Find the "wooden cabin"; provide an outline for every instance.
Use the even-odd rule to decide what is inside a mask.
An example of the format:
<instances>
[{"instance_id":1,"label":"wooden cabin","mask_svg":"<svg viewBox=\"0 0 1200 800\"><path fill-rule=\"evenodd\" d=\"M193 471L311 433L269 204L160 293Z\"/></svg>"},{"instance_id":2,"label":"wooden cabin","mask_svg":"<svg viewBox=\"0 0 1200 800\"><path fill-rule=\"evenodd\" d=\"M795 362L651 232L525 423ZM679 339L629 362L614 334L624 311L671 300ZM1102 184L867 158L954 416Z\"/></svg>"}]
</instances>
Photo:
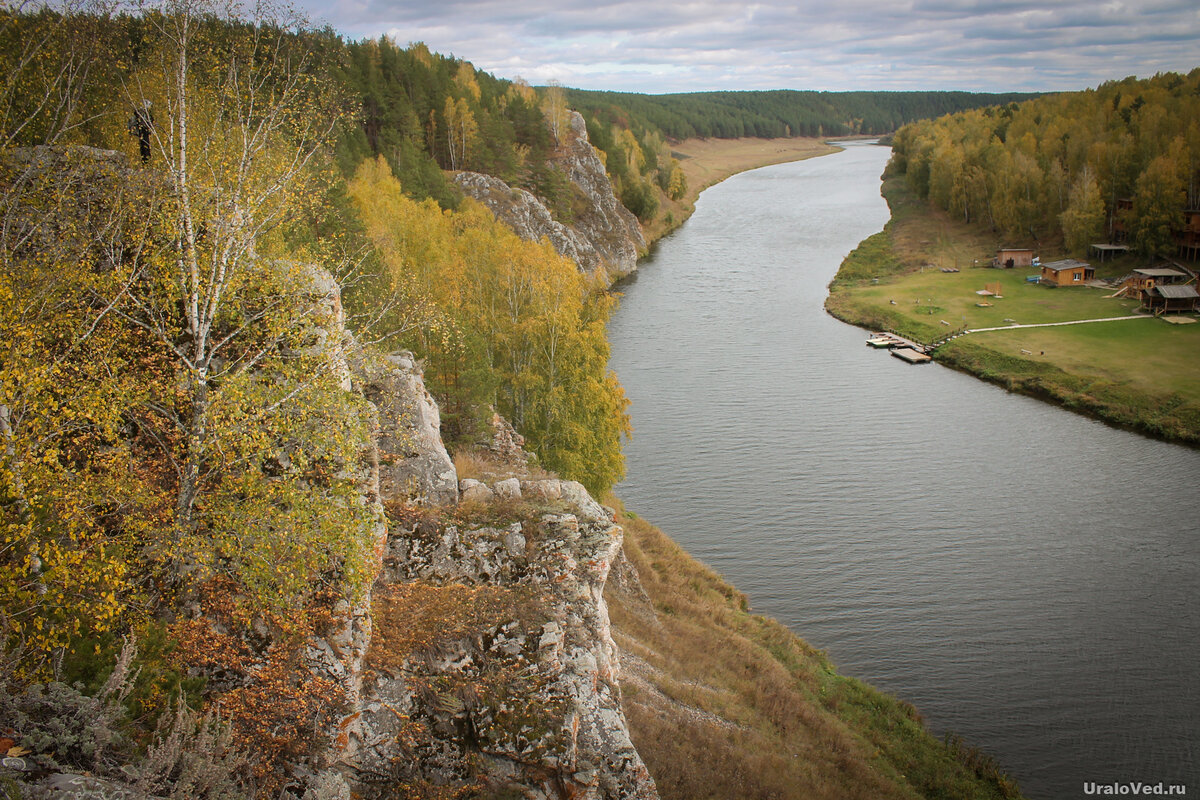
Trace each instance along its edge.
<instances>
[{"instance_id":1,"label":"wooden cabin","mask_svg":"<svg viewBox=\"0 0 1200 800\"><path fill-rule=\"evenodd\" d=\"M1095 269L1088 263L1072 259L1066 259L1059 261L1043 264L1041 268L1040 283L1058 287L1084 285L1095 276Z\"/></svg>"},{"instance_id":2,"label":"wooden cabin","mask_svg":"<svg viewBox=\"0 0 1200 800\"><path fill-rule=\"evenodd\" d=\"M1176 233L1176 242L1181 256L1191 260L1196 260L1200 255L1200 209L1189 209L1184 211L1184 228Z\"/></svg>"},{"instance_id":3,"label":"wooden cabin","mask_svg":"<svg viewBox=\"0 0 1200 800\"><path fill-rule=\"evenodd\" d=\"M1191 277L1182 271L1170 268L1141 268L1134 270L1122 284L1123 289L1127 288L1136 293L1161 285L1175 285L1189 282Z\"/></svg>"},{"instance_id":4,"label":"wooden cabin","mask_svg":"<svg viewBox=\"0 0 1200 800\"><path fill-rule=\"evenodd\" d=\"M1151 311L1156 314L1194 312L1200 309L1200 296L1195 285L1188 284L1158 285L1141 291L1142 308Z\"/></svg>"},{"instance_id":5,"label":"wooden cabin","mask_svg":"<svg viewBox=\"0 0 1200 800\"><path fill-rule=\"evenodd\" d=\"M993 260L993 267L1009 269L1018 267L1023 268L1028 268L1032 266L1034 251L1030 249L1010 248L1000 248Z\"/></svg>"}]
</instances>

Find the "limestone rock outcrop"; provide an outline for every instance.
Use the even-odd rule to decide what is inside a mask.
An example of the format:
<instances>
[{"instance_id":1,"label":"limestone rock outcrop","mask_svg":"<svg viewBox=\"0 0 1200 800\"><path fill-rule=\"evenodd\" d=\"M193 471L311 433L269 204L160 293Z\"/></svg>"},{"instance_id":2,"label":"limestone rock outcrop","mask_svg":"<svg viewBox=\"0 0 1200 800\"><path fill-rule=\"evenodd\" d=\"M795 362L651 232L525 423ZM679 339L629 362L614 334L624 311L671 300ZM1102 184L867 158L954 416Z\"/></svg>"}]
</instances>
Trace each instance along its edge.
<instances>
[{"instance_id":1,"label":"limestone rock outcrop","mask_svg":"<svg viewBox=\"0 0 1200 800\"><path fill-rule=\"evenodd\" d=\"M390 531L375 602L376 632L367 663L371 676L364 687L362 710L342 763L352 766L351 786L369 796L366 776L388 775L392 780L439 785L479 785L490 793L519 792L523 798L657 798L654 784L630 739L620 702L618 653L611 634L603 590L611 565L621 551L622 530L613 524L611 511L601 506L575 481L505 479L488 485L464 480L464 503L482 486L497 506L478 500L452 517L434 514L416 517ZM439 607L443 616L426 631L413 609ZM427 645L418 658L412 649L417 641ZM516 509L514 502L537 501Z\"/></svg>"},{"instance_id":2,"label":"limestone rock outcrop","mask_svg":"<svg viewBox=\"0 0 1200 800\"><path fill-rule=\"evenodd\" d=\"M609 272L614 279L635 271L638 257L647 247L636 217L623 206L613 192L611 181L597 152L588 140L585 121L579 113L571 112L569 131L564 138L563 147L566 155L555 162L589 201L592 211L579 217L572 227L605 256L610 265Z\"/></svg>"},{"instance_id":3,"label":"limestone rock outcrop","mask_svg":"<svg viewBox=\"0 0 1200 800\"><path fill-rule=\"evenodd\" d=\"M440 430L440 414L436 403L425 387L421 372L411 352L403 352L381 358L362 356L354 364L354 380L360 391L378 410L379 426L376 442L378 449L380 494L384 500L440 505L458 501L458 481L454 466L442 442Z\"/></svg>"},{"instance_id":4,"label":"limestone rock outcrop","mask_svg":"<svg viewBox=\"0 0 1200 800\"><path fill-rule=\"evenodd\" d=\"M347 711L337 728L326 733L332 747L309 779L363 798L395 796L396 787L474 787L486 794L549 800L657 799L654 783L630 738L621 703L619 663L603 592L612 564L620 557L623 535L612 514L575 481L530 477L521 438L504 419L496 416L490 457L498 473L485 481L458 478L440 437L437 411L410 353L381 358L353 357L350 371L355 389L371 402L379 418L363 484L364 498L391 508L386 534L377 541L378 577L364 603L333 608L334 628L306 645L312 671L342 686Z\"/></svg>"},{"instance_id":5,"label":"limestone rock outcrop","mask_svg":"<svg viewBox=\"0 0 1200 800\"><path fill-rule=\"evenodd\" d=\"M646 249L646 243L636 217L625 208L616 197L602 161L588 139L584 119L573 111L558 155L552 159L553 166L566 176L583 202L579 204L582 208L568 224L554 219L548 208L536 196L522 189L512 187L497 177L464 171L455 176L455 181L465 193L482 203L523 238L532 241L548 239L557 252L574 260L582 271L593 274L602 271L612 281L635 271L639 255Z\"/></svg>"}]
</instances>

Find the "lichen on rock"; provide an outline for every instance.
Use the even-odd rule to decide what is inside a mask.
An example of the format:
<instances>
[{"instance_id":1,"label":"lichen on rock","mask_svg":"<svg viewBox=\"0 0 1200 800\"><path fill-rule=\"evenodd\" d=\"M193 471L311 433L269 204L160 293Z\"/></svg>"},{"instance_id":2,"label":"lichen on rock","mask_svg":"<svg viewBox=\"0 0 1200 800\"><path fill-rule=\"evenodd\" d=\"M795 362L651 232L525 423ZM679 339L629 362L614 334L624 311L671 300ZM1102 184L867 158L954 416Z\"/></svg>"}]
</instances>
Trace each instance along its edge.
<instances>
[{"instance_id":1,"label":"lichen on rock","mask_svg":"<svg viewBox=\"0 0 1200 800\"><path fill-rule=\"evenodd\" d=\"M554 479L522 480L513 477L491 483L463 480L464 505L457 508L413 509L393 517L376 596L374 636L366 666L369 672L353 742L343 758L357 792L384 796L387 781L480 788L480 793L519 792L527 798L656 798L655 786L629 737L621 707L618 657L602 592L611 565L620 552L622 534L610 511L594 501L578 483Z\"/></svg>"}]
</instances>

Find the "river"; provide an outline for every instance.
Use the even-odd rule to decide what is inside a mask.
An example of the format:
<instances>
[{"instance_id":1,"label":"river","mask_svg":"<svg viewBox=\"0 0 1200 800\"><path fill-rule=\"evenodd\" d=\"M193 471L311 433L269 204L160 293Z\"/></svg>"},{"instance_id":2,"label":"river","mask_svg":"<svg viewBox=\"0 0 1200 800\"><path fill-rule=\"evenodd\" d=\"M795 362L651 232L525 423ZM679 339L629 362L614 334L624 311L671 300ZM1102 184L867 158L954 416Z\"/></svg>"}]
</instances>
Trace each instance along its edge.
<instances>
[{"instance_id":1,"label":"river","mask_svg":"<svg viewBox=\"0 0 1200 800\"><path fill-rule=\"evenodd\" d=\"M840 669L913 703L936 732L953 731L990 754L1036 799L1084 797L1084 782L1166 782L1200 788L1200 452L1142 437L1004 390L936 364L911 366L865 346L865 332L829 317L821 306L840 261L861 239L880 230L889 216L878 183L889 150L855 143L839 154L742 173L704 192L691 219L642 262L610 324L611 362L631 399L635 434L626 447L628 477L616 490L628 508L647 518L748 595L755 611L775 617L830 656Z\"/></svg>"}]
</instances>

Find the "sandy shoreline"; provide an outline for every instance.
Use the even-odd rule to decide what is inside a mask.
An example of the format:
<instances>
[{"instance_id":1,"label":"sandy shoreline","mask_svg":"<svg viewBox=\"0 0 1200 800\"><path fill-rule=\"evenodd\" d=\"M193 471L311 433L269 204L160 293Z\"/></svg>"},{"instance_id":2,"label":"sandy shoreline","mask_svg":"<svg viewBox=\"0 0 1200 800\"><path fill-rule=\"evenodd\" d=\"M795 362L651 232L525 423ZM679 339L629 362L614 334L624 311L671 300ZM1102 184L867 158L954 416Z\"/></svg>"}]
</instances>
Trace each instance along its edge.
<instances>
[{"instance_id":1,"label":"sandy shoreline","mask_svg":"<svg viewBox=\"0 0 1200 800\"><path fill-rule=\"evenodd\" d=\"M672 154L678 160L686 178L688 190L680 201L668 201L654 220L642 226L648 244L652 244L681 225L693 213L696 199L703 190L741 172L769 165L800 160L836 152L837 148L826 144L823 139L803 138L762 139L758 138L724 139L711 138L707 139L689 139L671 146Z\"/></svg>"},{"instance_id":2,"label":"sandy shoreline","mask_svg":"<svg viewBox=\"0 0 1200 800\"><path fill-rule=\"evenodd\" d=\"M687 179L689 190L685 200L691 202L704 189L740 172L768 165L801 160L837 151L821 139L802 138L778 139L743 138L739 139L690 139L673 146L672 153L678 159Z\"/></svg>"}]
</instances>

